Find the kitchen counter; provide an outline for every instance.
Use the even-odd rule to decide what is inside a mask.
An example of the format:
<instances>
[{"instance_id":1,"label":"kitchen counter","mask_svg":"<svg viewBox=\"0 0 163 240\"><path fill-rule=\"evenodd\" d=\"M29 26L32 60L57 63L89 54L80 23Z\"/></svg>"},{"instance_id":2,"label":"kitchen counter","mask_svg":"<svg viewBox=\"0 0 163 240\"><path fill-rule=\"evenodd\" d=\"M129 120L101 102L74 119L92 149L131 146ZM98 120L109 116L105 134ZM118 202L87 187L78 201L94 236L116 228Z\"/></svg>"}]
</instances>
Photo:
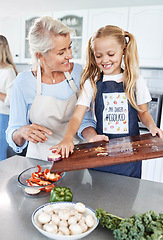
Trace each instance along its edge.
<instances>
[{"instance_id":1,"label":"kitchen counter","mask_svg":"<svg viewBox=\"0 0 163 240\"><path fill-rule=\"evenodd\" d=\"M154 210L157 214L163 211L162 202L163 204L163 183L158 183L150 181L136 179L113 174L85 169L87 170L82 170L67 172L60 186L65 186L70 187L74 195L73 202L81 202L95 210L97 208L101 208L113 214L123 217L129 217L139 212L143 213L149 210ZM27 158L16 155L12 157L0 162L0 211L1 215L0 220L0 226L1 240L9 239L10 240L38 240L47 239L32 226L31 216L34 210L38 207L48 202L49 202L49 195L41 198L25 196L21 188L18 184L18 175L24 170L33 166L44 164L46 162ZM93 240L98 239L102 240L107 239L114 239L111 231L103 228L99 225L86 239Z\"/></svg>"}]
</instances>

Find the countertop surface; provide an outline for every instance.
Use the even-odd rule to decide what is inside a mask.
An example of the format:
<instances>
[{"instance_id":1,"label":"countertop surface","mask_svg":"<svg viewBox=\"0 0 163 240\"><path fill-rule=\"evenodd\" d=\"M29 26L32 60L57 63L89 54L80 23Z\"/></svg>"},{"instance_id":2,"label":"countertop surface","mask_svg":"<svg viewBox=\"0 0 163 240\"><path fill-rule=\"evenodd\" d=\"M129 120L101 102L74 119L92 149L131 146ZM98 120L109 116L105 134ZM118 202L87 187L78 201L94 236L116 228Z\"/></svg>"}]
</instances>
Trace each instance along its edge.
<instances>
[{"instance_id":1,"label":"countertop surface","mask_svg":"<svg viewBox=\"0 0 163 240\"><path fill-rule=\"evenodd\" d=\"M76 202L82 202L93 209L101 208L113 214L123 217L129 217L139 212L142 213L151 210L157 211L155 213L163 212L163 183L158 183L150 181L136 179L108 173L84 169L86 170L79 170L66 173L65 177L59 186L66 186L71 188L74 196L73 201ZM45 162L27 158L16 155L1 162L0 163L0 210L1 214L0 221L0 226L1 240L9 239L10 240L37 240L48 239L37 231L32 224L31 217L34 210L44 204L49 202L50 195L40 198L26 196L18 184L18 175L26 169L33 166L45 164ZM89 236L83 239L94 240L114 239L111 231L98 225L98 226Z\"/></svg>"}]
</instances>

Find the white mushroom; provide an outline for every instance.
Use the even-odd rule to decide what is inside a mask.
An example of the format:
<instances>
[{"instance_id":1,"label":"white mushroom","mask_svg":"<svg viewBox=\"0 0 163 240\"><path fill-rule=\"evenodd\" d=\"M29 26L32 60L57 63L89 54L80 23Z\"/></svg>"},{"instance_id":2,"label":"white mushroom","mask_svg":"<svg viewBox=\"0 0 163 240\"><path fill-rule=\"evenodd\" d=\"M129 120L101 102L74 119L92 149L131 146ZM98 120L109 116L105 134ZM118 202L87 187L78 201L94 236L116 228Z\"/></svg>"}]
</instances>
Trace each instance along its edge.
<instances>
[{"instance_id":1,"label":"white mushroom","mask_svg":"<svg viewBox=\"0 0 163 240\"><path fill-rule=\"evenodd\" d=\"M85 218L83 215L82 217L79 221L79 224L83 224L84 223L85 224L86 223Z\"/></svg>"},{"instance_id":2,"label":"white mushroom","mask_svg":"<svg viewBox=\"0 0 163 240\"><path fill-rule=\"evenodd\" d=\"M70 232L68 228L66 227L59 227L59 231L63 233L65 235L70 235Z\"/></svg>"},{"instance_id":3,"label":"white mushroom","mask_svg":"<svg viewBox=\"0 0 163 240\"><path fill-rule=\"evenodd\" d=\"M87 215L85 219L86 223L88 227L92 227L94 225L95 221L92 215Z\"/></svg>"},{"instance_id":4,"label":"white mushroom","mask_svg":"<svg viewBox=\"0 0 163 240\"><path fill-rule=\"evenodd\" d=\"M39 222L38 217L41 213L42 211L42 209L39 209L34 216L34 221L37 226L42 229L42 224Z\"/></svg>"},{"instance_id":5,"label":"white mushroom","mask_svg":"<svg viewBox=\"0 0 163 240\"><path fill-rule=\"evenodd\" d=\"M51 220L51 216L48 214L44 212L42 212L38 217L38 221L43 224L47 223Z\"/></svg>"},{"instance_id":6,"label":"white mushroom","mask_svg":"<svg viewBox=\"0 0 163 240\"><path fill-rule=\"evenodd\" d=\"M59 224L60 220L59 216L57 214L53 214L51 217L52 221L57 225Z\"/></svg>"},{"instance_id":7,"label":"white mushroom","mask_svg":"<svg viewBox=\"0 0 163 240\"><path fill-rule=\"evenodd\" d=\"M58 223L59 227L68 227L68 222L65 220L60 220L59 225Z\"/></svg>"},{"instance_id":8,"label":"white mushroom","mask_svg":"<svg viewBox=\"0 0 163 240\"><path fill-rule=\"evenodd\" d=\"M82 224L79 223L81 227L82 228L82 232L86 232L88 228L88 226L84 223L80 223Z\"/></svg>"},{"instance_id":9,"label":"white mushroom","mask_svg":"<svg viewBox=\"0 0 163 240\"><path fill-rule=\"evenodd\" d=\"M70 225L74 223L77 223L77 219L76 216L71 216L68 220L68 224Z\"/></svg>"},{"instance_id":10,"label":"white mushroom","mask_svg":"<svg viewBox=\"0 0 163 240\"><path fill-rule=\"evenodd\" d=\"M47 232L56 234L57 232L57 227L53 222L49 222L49 223L44 224L43 229L44 230Z\"/></svg>"},{"instance_id":11,"label":"white mushroom","mask_svg":"<svg viewBox=\"0 0 163 240\"><path fill-rule=\"evenodd\" d=\"M70 230L72 235L81 234L82 232L82 228L79 224L75 223L77 224L71 224L69 227Z\"/></svg>"},{"instance_id":12,"label":"white mushroom","mask_svg":"<svg viewBox=\"0 0 163 240\"><path fill-rule=\"evenodd\" d=\"M79 212L76 210L70 210L70 216L73 216L77 214Z\"/></svg>"},{"instance_id":13,"label":"white mushroom","mask_svg":"<svg viewBox=\"0 0 163 240\"><path fill-rule=\"evenodd\" d=\"M66 211L70 212L70 208L69 207L66 207L62 208L62 210L66 210Z\"/></svg>"},{"instance_id":14,"label":"white mushroom","mask_svg":"<svg viewBox=\"0 0 163 240\"><path fill-rule=\"evenodd\" d=\"M59 213L59 209L57 209L55 205L53 206L52 204L52 207L53 213L58 214Z\"/></svg>"},{"instance_id":15,"label":"white mushroom","mask_svg":"<svg viewBox=\"0 0 163 240\"><path fill-rule=\"evenodd\" d=\"M71 212L66 209L63 209L59 211L58 215L61 220L68 220L70 213Z\"/></svg>"},{"instance_id":16,"label":"white mushroom","mask_svg":"<svg viewBox=\"0 0 163 240\"><path fill-rule=\"evenodd\" d=\"M79 202L80 203L76 203L74 209L81 213L84 213L85 211L85 205L84 204Z\"/></svg>"},{"instance_id":17,"label":"white mushroom","mask_svg":"<svg viewBox=\"0 0 163 240\"><path fill-rule=\"evenodd\" d=\"M44 212L49 214L50 213L54 212L53 211L52 207L49 205L45 206L44 205L43 210Z\"/></svg>"},{"instance_id":18,"label":"white mushroom","mask_svg":"<svg viewBox=\"0 0 163 240\"><path fill-rule=\"evenodd\" d=\"M75 215L75 217L77 220L77 222L81 220L79 219L82 219L82 214L79 213Z\"/></svg>"}]
</instances>

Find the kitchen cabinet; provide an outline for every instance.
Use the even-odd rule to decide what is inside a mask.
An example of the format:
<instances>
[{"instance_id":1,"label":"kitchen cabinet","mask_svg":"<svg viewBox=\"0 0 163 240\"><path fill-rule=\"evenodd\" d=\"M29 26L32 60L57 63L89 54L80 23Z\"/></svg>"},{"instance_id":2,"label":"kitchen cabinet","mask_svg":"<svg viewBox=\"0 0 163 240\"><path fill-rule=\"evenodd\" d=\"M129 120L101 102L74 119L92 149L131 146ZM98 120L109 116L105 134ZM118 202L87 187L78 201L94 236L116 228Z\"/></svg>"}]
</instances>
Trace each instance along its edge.
<instances>
[{"instance_id":1,"label":"kitchen cabinet","mask_svg":"<svg viewBox=\"0 0 163 240\"><path fill-rule=\"evenodd\" d=\"M21 59L21 38L20 40L21 32L21 23L20 18L16 16L17 17L6 17L0 20L0 34L4 35L7 39L9 44L10 49L13 59L14 63L20 63Z\"/></svg>"},{"instance_id":2,"label":"kitchen cabinet","mask_svg":"<svg viewBox=\"0 0 163 240\"><path fill-rule=\"evenodd\" d=\"M28 35L29 28L33 20L37 17L45 15L53 16L54 18L59 19L64 23L75 30L77 36L72 36L72 44L73 58L74 62L85 63L85 53L88 40L97 29L106 25L116 25L130 32L135 36L137 43L140 62L140 67L163 68L163 5L159 6L154 6L129 7L113 8L105 8L77 10L61 11L56 11L43 13L37 12L33 14L22 17L9 17L3 18L0 22L0 32L5 35L8 39L13 57L15 63L30 63L31 59L29 54Z\"/></svg>"},{"instance_id":3,"label":"kitchen cabinet","mask_svg":"<svg viewBox=\"0 0 163 240\"><path fill-rule=\"evenodd\" d=\"M91 37L94 32L99 28L106 25L116 25L120 27L125 30L127 30L132 33L135 37L137 42L138 47L138 51L140 63L140 67L163 67L163 31L160 29L163 29L163 6L147 6L145 7L137 7L113 8L97 9L93 9L89 10L89 37Z\"/></svg>"},{"instance_id":4,"label":"kitchen cabinet","mask_svg":"<svg viewBox=\"0 0 163 240\"><path fill-rule=\"evenodd\" d=\"M37 18L43 16L52 16L52 13L48 12L44 13L39 13L26 16L21 19L21 62L24 63L31 63L31 58L29 50L29 46L28 37L29 30L31 26L33 21Z\"/></svg>"},{"instance_id":5,"label":"kitchen cabinet","mask_svg":"<svg viewBox=\"0 0 163 240\"><path fill-rule=\"evenodd\" d=\"M115 25L120 27L123 29L127 29L128 27L128 22L129 8L125 7L123 9L123 7L121 8L108 8L94 9L90 9L89 12L89 23L88 27L89 29L88 34L89 32L89 39L95 31L101 27L102 27L106 25Z\"/></svg>"},{"instance_id":6,"label":"kitchen cabinet","mask_svg":"<svg viewBox=\"0 0 163 240\"><path fill-rule=\"evenodd\" d=\"M61 20L62 22L71 28L74 29L75 33L75 35L73 36L71 36L72 44L72 50L73 60L74 62L83 63L85 60L85 51L87 40L87 36L88 16L88 10L73 10L71 11L58 11L53 13L53 18Z\"/></svg>"},{"instance_id":7,"label":"kitchen cabinet","mask_svg":"<svg viewBox=\"0 0 163 240\"><path fill-rule=\"evenodd\" d=\"M163 6L148 6L144 7L132 7L130 8L129 17L129 23L128 28L129 32L133 33L137 41L140 64L141 67L163 67L163 13Z\"/></svg>"}]
</instances>

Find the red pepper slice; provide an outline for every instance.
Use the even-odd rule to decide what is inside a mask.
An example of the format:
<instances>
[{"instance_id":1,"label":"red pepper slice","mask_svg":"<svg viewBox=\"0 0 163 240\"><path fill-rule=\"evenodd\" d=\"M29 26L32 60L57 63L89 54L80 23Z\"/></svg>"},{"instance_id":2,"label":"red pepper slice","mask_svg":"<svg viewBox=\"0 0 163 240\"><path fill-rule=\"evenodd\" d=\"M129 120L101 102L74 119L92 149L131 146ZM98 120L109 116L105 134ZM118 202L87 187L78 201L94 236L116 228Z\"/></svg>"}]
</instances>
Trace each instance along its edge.
<instances>
[{"instance_id":1,"label":"red pepper slice","mask_svg":"<svg viewBox=\"0 0 163 240\"><path fill-rule=\"evenodd\" d=\"M58 180L63 177L59 173L53 174L55 173L50 173L50 169L45 169L44 172L41 172L41 168L42 169L39 165L37 165L38 169L38 171L31 174L33 175L28 179L26 180L29 186L45 186L43 187L39 189L47 192L50 192L55 186L55 185L51 183L57 181L58 181ZM50 186L46 186L47 185L48 185L51 184Z\"/></svg>"},{"instance_id":2,"label":"red pepper slice","mask_svg":"<svg viewBox=\"0 0 163 240\"><path fill-rule=\"evenodd\" d=\"M30 180L28 179L26 180L29 186L33 186L32 182L28 181Z\"/></svg>"},{"instance_id":3,"label":"red pepper slice","mask_svg":"<svg viewBox=\"0 0 163 240\"><path fill-rule=\"evenodd\" d=\"M38 172L34 172L37 173L41 172L41 168L42 169L39 165L37 165L38 169Z\"/></svg>"},{"instance_id":4,"label":"red pepper slice","mask_svg":"<svg viewBox=\"0 0 163 240\"><path fill-rule=\"evenodd\" d=\"M54 181L58 181L61 177L61 175L60 175L56 173L57 174L52 173L51 174L49 169L45 169L44 172L44 176L47 180Z\"/></svg>"}]
</instances>

